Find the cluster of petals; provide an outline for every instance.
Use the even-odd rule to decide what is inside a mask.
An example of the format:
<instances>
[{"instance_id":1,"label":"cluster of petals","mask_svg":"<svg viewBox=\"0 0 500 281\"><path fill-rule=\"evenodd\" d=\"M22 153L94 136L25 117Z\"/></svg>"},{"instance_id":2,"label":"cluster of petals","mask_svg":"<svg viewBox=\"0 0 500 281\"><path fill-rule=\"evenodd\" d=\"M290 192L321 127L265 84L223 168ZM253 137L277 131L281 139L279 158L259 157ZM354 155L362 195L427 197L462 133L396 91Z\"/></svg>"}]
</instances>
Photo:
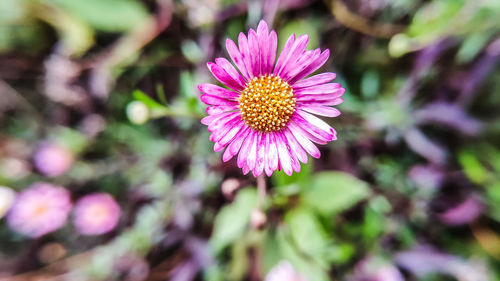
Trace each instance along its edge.
<instances>
[{"instance_id":1,"label":"cluster of petals","mask_svg":"<svg viewBox=\"0 0 500 281\"><path fill-rule=\"evenodd\" d=\"M209 62L208 67L214 77L226 87L209 84L200 84L198 87L202 93L201 100L208 105L207 111L208 116L202 119L202 123L206 125L211 133L210 140L214 142L214 151L224 150L223 161L227 161L236 156L238 165L246 175L250 170L256 177L264 172L269 176L276 170L282 170L289 175L300 170L300 162L307 163L308 154L315 158L320 158L320 152L314 143L325 144L336 139L336 131L328 124L316 116L337 117L341 112L332 106L342 103L345 90L337 83L329 83L337 76L330 72L318 74L308 77L325 63L329 57L329 50L306 50L309 39L307 35L297 36L291 34L277 58L277 36L274 30L270 31L266 22L261 20L256 30L250 29L247 36L240 32L238 39L238 46L228 38L226 42L226 48L235 66L225 58L216 58L215 63ZM284 127L274 131L257 130L247 124L242 116L239 100L242 93L254 79L264 76L278 77L293 89L294 111Z\"/></svg>"},{"instance_id":2,"label":"cluster of petals","mask_svg":"<svg viewBox=\"0 0 500 281\"><path fill-rule=\"evenodd\" d=\"M70 193L65 188L47 183L36 183L27 189L19 193L16 198L14 203L7 214L7 220L10 227L17 232L30 237L36 238L57 230L65 224L72 207Z\"/></svg>"},{"instance_id":3,"label":"cluster of petals","mask_svg":"<svg viewBox=\"0 0 500 281\"><path fill-rule=\"evenodd\" d=\"M121 210L119 204L115 201L113 197L106 193L93 193L95 194L90 194L83 197L76 203L74 211L74 220L73 222L76 230L83 235L98 235L106 233L114 229L119 221Z\"/></svg>"}]
</instances>

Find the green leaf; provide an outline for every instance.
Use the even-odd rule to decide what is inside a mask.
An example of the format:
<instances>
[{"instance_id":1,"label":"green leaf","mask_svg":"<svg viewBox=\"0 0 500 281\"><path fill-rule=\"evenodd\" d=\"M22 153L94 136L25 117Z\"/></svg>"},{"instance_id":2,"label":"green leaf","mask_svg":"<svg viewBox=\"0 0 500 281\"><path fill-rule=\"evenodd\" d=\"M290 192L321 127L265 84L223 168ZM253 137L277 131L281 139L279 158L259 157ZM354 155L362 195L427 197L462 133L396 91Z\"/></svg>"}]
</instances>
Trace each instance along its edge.
<instances>
[{"instance_id":1,"label":"green leaf","mask_svg":"<svg viewBox=\"0 0 500 281\"><path fill-rule=\"evenodd\" d=\"M459 158L459 162L463 167L465 173L469 179L473 182L477 184L483 184L487 180L488 176L488 171L479 161L472 153L465 151L460 153Z\"/></svg>"},{"instance_id":2,"label":"green leaf","mask_svg":"<svg viewBox=\"0 0 500 281\"><path fill-rule=\"evenodd\" d=\"M140 90L139 91L138 89L134 91L133 94L134 99L140 101L145 104L148 108L153 109L163 109L166 107L165 106L159 103Z\"/></svg>"},{"instance_id":3,"label":"green leaf","mask_svg":"<svg viewBox=\"0 0 500 281\"><path fill-rule=\"evenodd\" d=\"M214 222L214 228L210 242L215 252L219 252L244 234L249 222L251 211L256 207L257 199L255 188L246 188L239 191L234 202L222 208L222 209L217 215Z\"/></svg>"},{"instance_id":4,"label":"green leaf","mask_svg":"<svg viewBox=\"0 0 500 281\"><path fill-rule=\"evenodd\" d=\"M314 208L324 215L331 215L348 209L369 196L370 192L369 185L365 182L356 178L349 174L341 172L322 172L314 176L309 189L305 190L304 199L304 203Z\"/></svg>"},{"instance_id":5,"label":"green leaf","mask_svg":"<svg viewBox=\"0 0 500 281\"><path fill-rule=\"evenodd\" d=\"M294 243L301 252L306 254L316 261L324 265L328 264L325 258L327 252L328 246L332 244L329 240L318 218L313 211L313 210L306 207L299 207L301 208L294 209L286 214L285 220L287 223L290 230L290 233L295 243Z\"/></svg>"},{"instance_id":6,"label":"green leaf","mask_svg":"<svg viewBox=\"0 0 500 281\"><path fill-rule=\"evenodd\" d=\"M148 18L148 14L145 8L140 1L126 0L87 0L83 1L67 0L44 0L45 3L62 9L96 29L109 32L115 32L128 31L141 24Z\"/></svg>"}]
</instances>

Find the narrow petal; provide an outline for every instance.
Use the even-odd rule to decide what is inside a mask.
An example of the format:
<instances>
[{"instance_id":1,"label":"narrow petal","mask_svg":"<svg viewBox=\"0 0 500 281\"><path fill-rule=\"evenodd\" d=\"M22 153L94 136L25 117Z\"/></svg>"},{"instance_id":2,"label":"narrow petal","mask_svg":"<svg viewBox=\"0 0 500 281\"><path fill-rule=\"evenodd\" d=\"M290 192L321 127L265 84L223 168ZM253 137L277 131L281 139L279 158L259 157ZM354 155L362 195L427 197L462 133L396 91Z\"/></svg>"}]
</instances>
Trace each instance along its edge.
<instances>
[{"instance_id":1,"label":"narrow petal","mask_svg":"<svg viewBox=\"0 0 500 281\"><path fill-rule=\"evenodd\" d=\"M287 127L283 132L283 133L290 148L290 153L292 153L296 155L297 159L304 163L308 163L308 159L307 154L294 137L293 135Z\"/></svg>"},{"instance_id":2,"label":"narrow petal","mask_svg":"<svg viewBox=\"0 0 500 281\"><path fill-rule=\"evenodd\" d=\"M249 168L249 169L253 171L255 168L257 157L257 144L259 143L261 134L259 132L255 132L253 135L253 136L249 152L247 158L247 164Z\"/></svg>"},{"instance_id":3,"label":"narrow petal","mask_svg":"<svg viewBox=\"0 0 500 281\"><path fill-rule=\"evenodd\" d=\"M229 143L235 138L237 134L241 132L245 129L246 125L242 120L235 125L219 140L218 141L221 145L225 146Z\"/></svg>"},{"instance_id":4,"label":"narrow petal","mask_svg":"<svg viewBox=\"0 0 500 281\"><path fill-rule=\"evenodd\" d=\"M247 67L244 62L243 57L235 43L230 39L226 39L226 48L228 52L229 55L234 63L247 81L251 81L251 77L247 71Z\"/></svg>"},{"instance_id":5,"label":"narrow petal","mask_svg":"<svg viewBox=\"0 0 500 281\"><path fill-rule=\"evenodd\" d=\"M315 158L319 158L321 154L320 153L319 149L311 142L307 136L303 134L302 130L292 122L290 122L288 126L289 129L291 133L306 152Z\"/></svg>"},{"instance_id":6,"label":"narrow petal","mask_svg":"<svg viewBox=\"0 0 500 281\"><path fill-rule=\"evenodd\" d=\"M238 109L238 105L231 105L227 106L211 106L206 108L206 113L210 115L220 114L221 113L230 112Z\"/></svg>"},{"instance_id":7,"label":"narrow petal","mask_svg":"<svg viewBox=\"0 0 500 281\"><path fill-rule=\"evenodd\" d=\"M292 169L297 172L300 172L301 167L300 164L297 153L296 152L298 151L293 150L291 145L287 137L285 136L284 131L281 131L277 133L279 134L281 138L283 143L285 144L285 148L287 149L288 154L290 157ZM307 156L303 150L298 146L302 151L304 153L303 155L305 158L306 163L307 161Z\"/></svg>"},{"instance_id":8,"label":"narrow petal","mask_svg":"<svg viewBox=\"0 0 500 281\"><path fill-rule=\"evenodd\" d=\"M287 67L290 62L292 62L297 59L298 56L305 51L305 49L307 46L309 39L308 35L303 35L298 37L294 44L291 48L283 62L275 73L279 75L283 72L289 71Z\"/></svg>"},{"instance_id":9,"label":"narrow petal","mask_svg":"<svg viewBox=\"0 0 500 281\"><path fill-rule=\"evenodd\" d=\"M332 106L340 104L343 102L343 98L332 98L334 99L329 99L320 101L312 102L297 102L297 107L301 106L302 105L322 106Z\"/></svg>"},{"instance_id":10,"label":"narrow petal","mask_svg":"<svg viewBox=\"0 0 500 281\"><path fill-rule=\"evenodd\" d=\"M237 106L239 102L226 99L211 95L207 94L203 94L200 98L204 103L208 105L225 106Z\"/></svg>"},{"instance_id":11,"label":"narrow petal","mask_svg":"<svg viewBox=\"0 0 500 281\"><path fill-rule=\"evenodd\" d=\"M241 147L240 151L238 155L237 162L238 167L241 168L245 165L247 165L247 159L249 155L249 150L250 152L252 142L253 142L255 131L251 130L249 134L245 139Z\"/></svg>"},{"instance_id":12,"label":"narrow petal","mask_svg":"<svg viewBox=\"0 0 500 281\"><path fill-rule=\"evenodd\" d=\"M295 34L292 34L288 39L283 48L277 60L273 73L276 74L277 74L279 69L281 69L282 65L289 53L294 43L295 39Z\"/></svg>"},{"instance_id":13,"label":"narrow petal","mask_svg":"<svg viewBox=\"0 0 500 281\"><path fill-rule=\"evenodd\" d=\"M305 51L295 62L291 62L286 64L285 68L280 76L285 80L288 81L295 77L298 73L302 72L305 69L310 65L312 61L316 60L320 55L321 52L319 48L315 50Z\"/></svg>"},{"instance_id":14,"label":"narrow petal","mask_svg":"<svg viewBox=\"0 0 500 281\"><path fill-rule=\"evenodd\" d=\"M221 113L213 115L209 115L201 119L201 123L205 125L209 125L216 120L225 116L231 113L224 112L222 113Z\"/></svg>"},{"instance_id":15,"label":"narrow petal","mask_svg":"<svg viewBox=\"0 0 500 281\"><path fill-rule=\"evenodd\" d=\"M296 90L303 88L305 88L322 84L327 83L335 79L336 78L336 74L335 73L327 72L328 73L323 73L315 75L300 81L296 82L292 87Z\"/></svg>"},{"instance_id":16,"label":"narrow petal","mask_svg":"<svg viewBox=\"0 0 500 281\"><path fill-rule=\"evenodd\" d=\"M237 154L240 149L242 145L242 144L250 132L251 131L250 127L245 127L244 130L235 137L232 143L231 142L223 155L223 161L226 162L228 161Z\"/></svg>"},{"instance_id":17,"label":"narrow petal","mask_svg":"<svg viewBox=\"0 0 500 281\"><path fill-rule=\"evenodd\" d=\"M239 93L235 92L219 86L206 83L208 84L202 84L198 85L199 90L205 94L211 95L217 97L231 100L235 100L239 97Z\"/></svg>"},{"instance_id":18,"label":"narrow petal","mask_svg":"<svg viewBox=\"0 0 500 281\"><path fill-rule=\"evenodd\" d=\"M279 133L275 133L274 136L278 154L279 158L279 163L281 167L286 174L290 176L293 172L292 163L292 159L291 159L286 147L285 143L283 143L281 136Z\"/></svg>"},{"instance_id":19,"label":"narrow petal","mask_svg":"<svg viewBox=\"0 0 500 281\"><path fill-rule=\"evenodd\" d=\"M256 177L257 176L259 176L263 172L265 164L266 152L266 135L268 135L264 133L260 133L259 136L260 139L257 145L257 160L256 165L254 169Z\"/></svg>"},{"instance_id":20,"label":"narrow petal","mask_svg":"<svg viewBox=\"0 0 500 281\"><path fill-rule=\"evenodd\" d=\"M247 37L242 33L240 33L238 37L238 42L240 53L247 70L249 76L249 80L253 78L254 76L252 69L251 56L252 55L250 52Z\"/></svg>"},{"instance_id":21,"label":"narrow petal","mask_svg":"<svg viewBox=\"0 0 500 281\"><path fill-rule=\"evenodd\" d=\"M277 48L277 43L278 41L276 32L274 30L270 32L269 39L269 55L267 64L267 68L266 73L269 74L273 72L273 69L276 58Z\"/></svg>"},{"instance_id":22,"label":"narrow petal","mask_svg":"<svg viewBox=\"0 0 500 281\"><path fill-rule=\"evenodd\" d=\"M323 144L333 140L335 135L333 129L331 130L333 131L326 131L321 128L318 127L305 120L304 118L297 114L295 114L291 121L291 122L295 122L298 126L306 132L314 137L315 139L309 138L314 141L317 139L320 140Z\"/></svg>"},{"instance_id":23,"label":"narrow petal","mask_svg":"<svg viewBox=\"0 0 500 281\"><path fill-rule=\"evenodd\" d=\"M308 112L314 114L322 116L331 117L336 117L340 115L341 113L338 109L330 107L325 106L321 106L315 105L317 106L311 105L306 105L308 104L304 105L301 105L297 107L301 109Z\"/></svg>"},{"instance_id":24,"label":"narrow petal","mask_svg":"<svg viewBox=\"0 0 500 281\"><path fill-rule=\"evenodd\" d=\"M329 50L327 49L315 60L305 69L289 81L292 84L306 77L318 69L328 60L329 56Z\"/></svg>"},{"instance_id":25,"label":"narrow petal","mask_svg":"<svg viewBox=\"0 0 500 281\"><path fill-rule=\"evenodd\" d=\"M259 45L260 55L259 59L260 63L260 73L263 74L267 74L269 53L270 48L269 43L269 32L267 23L263 20L261 20L257 28L257 36Z\"/></svg>"},{"instance_id":26,"label":"narrow petal","mask_svg":"<svg viewBox=\"0 0 500 281\"><path fill-rule=\"evenodd\" d=\"M306 94L296 95L296 101L299 102L304 102L302 103L308 102L308 103L333 101L335 98L335 100L340 97L345 93L345 89L344 88L340 88L335 91L335 92L331 93L321 94Z\"/></svg>"},{"instance_id":27,"label":"narrow petal","mask_svg":"<svg viewBox=\"0 0 500 281\"><path fill-rule=\"evenodd\" d=\"M228 137L228 135L231 131L236 129L240 127L244 124L244 121L240 118L236 118L229 121L231 122L226 123L216 131L213 132L210 138L210 140L214 142L218 142L225 137ZM222 143L220 144L225 146L226 143ZM234 135L236 133L232 133L234 137Z\"/></svg>"},{"instance_id":28,"label":"narrow petal","mask_svg":"<svg viewBox=\"0 0 500 281\"><path fill-rule=\"evenodd\" d=\"M259 43L256 32L252 29L250 29L248 35L248 44L250 53L250 57L252 72L254 76L259 76L260 74L260 54Z\"/></svg>"},{"instance_id":29,"label":"narrow petal","mask_svg":"<svg viewBox=\"0 0 500 281\"><path fill-rule=\"evenodd\" d=\"M216 64L223 68L231 77L233 80L237 82L240 87L245 88L246 82L245 80L240 74L228 60L224 58L216 58L215 60Z\"/></svg>"},{"instance_id":30,"label":"narrow petal","mask_svg":"<svg viewBox=\"0 0 500 281\"><path fill-rule=\"evenodd\" d=\"M213 122L208 126L208 130L211 132L214 132L219 129L231 122L237 119L241 119L239 112L233 112L223 117L218 119Z\"/></svg>"},{"instance_id":31,"label":"narrow petal","mask_svg":"<svg viewBox=\"0 0 500 281\"><path fill-rule=\"evenodd\" d=\"M276 143L274 135L274 133L269 133L269 142L268 159L267 157L269 167L271 171L271 172L277 170L278 168L278 164L279 160L277 150Z\"/></svg>"},{"instance_id":32,"label":"narrow petal","mask_svg":"<svg viewBox=\"0 0 500 281\"><path fill-rule=\"evenodd\" d=\"M228 87L235 90L243 90L244 87L243 87L235 80L220 66L214 63L209 62L207 65L210 71L217 80Z\"/></svg>"},{"instance_id":33,"label":"narrow petal","mask_svg":"<svg viewBox=\"0 0 500 281\"><path fill-rule=\"evenodd\" d=\"M334 93L340 90L342 86L338 83L326 83L328 84L323 84L309 87L305 88L296 89L294 92L295 96L308 95L327 94Z\"/></svg>"},{"instance_id":34,"label":"narrow petal","mask_svg":"<svg viewBox=\"0 0 500 281\"><path fill-rule=\"evenodd\" d=\"M336 133L334 129L329 125L327 123L311 114L305 112L299 109L295 112L303 118L310 124L326 132L328 132L332 135L332 139L330 140L335 140L336 138Z\"/></svg>"}]
</instances>

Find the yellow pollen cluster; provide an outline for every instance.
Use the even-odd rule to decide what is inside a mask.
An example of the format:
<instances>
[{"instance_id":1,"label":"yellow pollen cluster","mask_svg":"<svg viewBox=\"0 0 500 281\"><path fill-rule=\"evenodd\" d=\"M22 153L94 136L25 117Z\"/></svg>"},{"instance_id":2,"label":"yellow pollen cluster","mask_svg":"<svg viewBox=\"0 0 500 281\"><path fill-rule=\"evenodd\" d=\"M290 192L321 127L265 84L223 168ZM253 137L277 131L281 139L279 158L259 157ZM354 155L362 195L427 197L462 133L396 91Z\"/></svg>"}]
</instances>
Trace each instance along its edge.
<instances>
[{"instance_id":1,"label":"yellow pollen cluster","mask_svg":"<svg viewBox=\"0 0 500 281\"><path fill-rule=\"evenodd\" d=\"M287 82L283 81L280 77L271 74L253 78L247 85L241 93L239 100L239 106L242 118L249 127L261 132L272 132L281 130L286 126L295 110L296 99L294 98L293 89Z\"/></svg>"}]
</instances>

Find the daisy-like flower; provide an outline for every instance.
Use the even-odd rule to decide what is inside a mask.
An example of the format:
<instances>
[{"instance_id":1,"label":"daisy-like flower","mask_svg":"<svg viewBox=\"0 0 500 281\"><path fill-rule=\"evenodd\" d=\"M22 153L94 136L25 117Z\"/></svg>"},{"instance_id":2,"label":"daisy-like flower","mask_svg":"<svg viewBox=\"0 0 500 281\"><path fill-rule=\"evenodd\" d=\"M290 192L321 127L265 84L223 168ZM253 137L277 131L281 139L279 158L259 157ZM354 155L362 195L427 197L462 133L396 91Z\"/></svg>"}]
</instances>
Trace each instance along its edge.
<instances>
[{"instance_id":1,"label":"daisy-like flower","mask_svg":"<svg viewBox=\"0 0 500 281\"><path fill-rule=\"evenodd\" d=\"M79 233L83 235L98 235L106 233L114 229L118 223L121 211L121 209L117 202L107 193L95 193L83 197L76 203L74 211L74 226Z\"/></svg>"},{"instance_id":2,"label":"daisy-like flower","mask_svg":"<svg viewBox=\"0 0 500 281\"><path fill-rule=\"evenodd\" d=\"M70 194L65 188L46 183L35 183L29 188L19 193L13 205L7 215L7 220L10 227L17 232L33 238L39 237L56 230L63 226L66 221L72 206Z\"/></svg>"},{"instance_id":3,"label":"daisy-like flower","mask_svg":"<svg viewBox=\"0 0 500 281\"><path fill-rule=\"evenodd\" d=\"M336 139L336 131L326 123L312 114L335 118L340 112L331 106L340 104L345 90L337 83L329 83L337 75L329 72L307 77L323 65L329 57L329 50L306 50L308 35L290 36L276 61L277 37L275 30L270 32L265 21L260 21L257 31L250 29L247 35L239 33L238 46L230 39L226 39L226 48L237 69L226 58L219 58L207 64L210 71L226 88L210 84L202 84L198 86L202 93L201 100L208 105L207 112L209 116L202 119L202 123L208 126L211 135L210 140L215 142L214 151L220 151L226 148L222 161L227 161L237 155L237 163L246 175L250 170L256 177L265 172L269 177L275 170L282 169L289 175L300 170L300 162L307 163L308 154L316 158L320 158L320 152L313 143L323 144Z\"/></svg>"}]
</instances>

